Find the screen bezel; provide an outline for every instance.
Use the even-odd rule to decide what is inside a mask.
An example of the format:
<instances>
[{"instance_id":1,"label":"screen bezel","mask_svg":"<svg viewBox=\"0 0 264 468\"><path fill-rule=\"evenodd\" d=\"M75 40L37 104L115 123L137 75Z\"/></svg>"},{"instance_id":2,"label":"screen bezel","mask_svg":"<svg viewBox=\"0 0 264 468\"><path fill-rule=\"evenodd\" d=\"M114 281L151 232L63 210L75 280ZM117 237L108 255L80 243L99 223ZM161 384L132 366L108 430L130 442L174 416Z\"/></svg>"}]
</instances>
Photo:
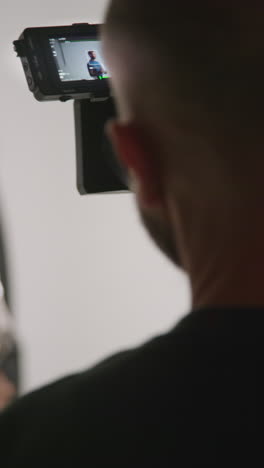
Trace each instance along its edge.
<instances>
[{"instance_id":1,"label":"screen bezel","mask_svg":"<svg viewBox=\"0 0 264 468\"><path fill-rule=\"evenodd\" d=\"M59 27L29 28L24 31L24 36L28 43L30 51L31 63L35 80L41 92L45 95L63 95L79 93L88 93L95 96L109 96L109 77L102 80L88 80L84 82L80 81L61 81L54 57L50 45L50 39L58 39L62 37L80 39L85 39L93 41L99 41L99 25L88 25L84 27L76 25L72 26ZM36 59L33 57L37 57L38 64L36 67Z\"/></svg>"}]
</instances>

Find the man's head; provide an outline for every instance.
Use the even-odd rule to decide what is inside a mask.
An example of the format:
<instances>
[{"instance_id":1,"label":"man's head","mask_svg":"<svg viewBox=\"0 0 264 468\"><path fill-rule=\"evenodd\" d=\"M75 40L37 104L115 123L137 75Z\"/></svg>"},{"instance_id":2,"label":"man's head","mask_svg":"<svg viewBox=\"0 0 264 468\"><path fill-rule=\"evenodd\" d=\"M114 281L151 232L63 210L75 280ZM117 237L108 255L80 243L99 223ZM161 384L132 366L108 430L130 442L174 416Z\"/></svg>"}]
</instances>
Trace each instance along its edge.
<instances>
[{"instance_id":1,"label":"man's head","mask_svg":"<svg viewBox=\"0 0 264 468\"><path fill-rule=\"evenodd\" d=\"M229 1L226 7L223 2L199 1L167 2L166 8L161 8L159 0L112 0L107 13L103 34L103 44L106 61L111 72L113 89L116 99L119 116L118 120L109 124L108 132L121 160L129 169L142 219L154 239L176 264L183 266L189 273L199 269L206 243L209 249L215 245L214 259L222 254L217 246L217 234L231 248L237 236L244 228L245 218L255 210L264 194L262 179L264 139L263 134L264 75L263 58L264 34L264 7L239 7Z\"/></svg>"},{"instance_id":2,"label":"man's head","mask_svg":"<svg viewBox=\"0 0 264 468\"><path fill-rule=\"evenodd\" d=\"M96 58L96 52L94 51L89 51L88 54L91 59L91 60L95 60Z\"/></svg>"}]
</instances>

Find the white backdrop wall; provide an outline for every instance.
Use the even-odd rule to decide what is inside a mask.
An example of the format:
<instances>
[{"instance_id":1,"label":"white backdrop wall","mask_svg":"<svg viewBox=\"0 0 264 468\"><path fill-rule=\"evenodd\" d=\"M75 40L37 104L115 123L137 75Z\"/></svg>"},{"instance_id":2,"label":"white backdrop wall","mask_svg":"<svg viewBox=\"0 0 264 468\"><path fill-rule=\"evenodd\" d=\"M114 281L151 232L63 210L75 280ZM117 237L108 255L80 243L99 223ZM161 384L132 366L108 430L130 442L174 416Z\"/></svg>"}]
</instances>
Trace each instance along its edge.
<instances>
[{"instance_id":1,"label":"white backdrop wall","mask_svg":"<svg viewBox=\"0 0 264 468\"><path fill-rule=\"evenodd\" d=\"M102 22L106 0L78 0L66 3L62 0L47 0L43 2L15 0L1 4L2 22L0 31L1 57L1 84L0 203L8 244L8 255L17 330L22 353L22 391L26 392L69 373L89 367L108 355L122 349L135 346L173 326L190 308L190 294L188 279L160 253L141 225L132 194L80 196L76 190L73 103L38 103L28 90L20 62L13 50L12 43L26 27L68 24L75 22Z\"/></svg>"}]
</instances>

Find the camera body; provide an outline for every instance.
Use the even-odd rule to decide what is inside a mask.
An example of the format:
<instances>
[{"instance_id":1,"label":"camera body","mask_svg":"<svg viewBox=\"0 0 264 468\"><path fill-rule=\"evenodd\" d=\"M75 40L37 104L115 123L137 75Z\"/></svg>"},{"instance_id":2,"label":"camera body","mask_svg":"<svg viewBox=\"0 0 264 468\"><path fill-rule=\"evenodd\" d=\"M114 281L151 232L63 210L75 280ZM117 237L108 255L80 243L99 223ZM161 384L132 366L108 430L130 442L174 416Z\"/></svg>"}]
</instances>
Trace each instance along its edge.
<instances>
[{"instance_id":1,"label":"camera body","mask_svg":"<svg viewBox=\"0 0 264 468\"><path fill-rule=\"evenodd\" d=\"M26 77L29 89L38 101L48 101L57 100L66 101L70 99L102 99L110 97L109 78L103 62L101 51L101 43L99 37L99 31L100 25L91 25L87 23L82 23L69 26L43 27L26 28L17 41L13 42L15 50L20 58Z\"/></svg>"},{"instance_id":2,"label":"camera body","mask_svg":"<svg viewBox=\"0 0 264 468\"><path fill-rule=\"evenodd\" d=\"M38 101L63 101L74 100L74 108L76 147L77 186L79 194L86 194L120 192L128 191L128 175L126 169L117 159L109 141L105 134L104 128L107 121L116 116L116 107L110 91L109 80L101 50L101 43L99 34L100 25L91 25L87 23L82 23L67 26L26 28L17 40L13 42L15 50L21 60L29 88Z\"/></svg>"}]
</instances>

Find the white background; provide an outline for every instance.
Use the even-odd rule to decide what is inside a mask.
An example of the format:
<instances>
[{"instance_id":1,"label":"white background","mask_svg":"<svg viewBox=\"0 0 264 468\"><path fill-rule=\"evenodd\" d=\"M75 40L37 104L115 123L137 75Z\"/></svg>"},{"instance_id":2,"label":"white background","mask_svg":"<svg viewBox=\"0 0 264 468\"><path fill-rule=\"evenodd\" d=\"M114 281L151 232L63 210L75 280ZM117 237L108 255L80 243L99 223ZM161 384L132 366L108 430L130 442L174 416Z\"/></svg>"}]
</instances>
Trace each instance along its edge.
<instances>
[{"instance_id":1,"label":"white background","mask_svg":"<svg viewBox=\"0 0 264 468\"><path fill-rule=\"evenodd\" d=\"M1 47L1 121L0 156L0 201L7 239L13 294L13 306L16 317L17 330L22 353L22 387L25 392L64 375L89 367L103 358L119 350L135 346L173 326L190 308L190 293L187 278L170 263L157 249L140 223L132 194L80 196L76 189L73 103L38 103L28 90L20 62L13 50L12 43L26 27L70 24L74 22L102 22L106 1L77 0L73 2L47 0L43 2L16 0L2 3Z\"/></svg>"}]
</instances>

